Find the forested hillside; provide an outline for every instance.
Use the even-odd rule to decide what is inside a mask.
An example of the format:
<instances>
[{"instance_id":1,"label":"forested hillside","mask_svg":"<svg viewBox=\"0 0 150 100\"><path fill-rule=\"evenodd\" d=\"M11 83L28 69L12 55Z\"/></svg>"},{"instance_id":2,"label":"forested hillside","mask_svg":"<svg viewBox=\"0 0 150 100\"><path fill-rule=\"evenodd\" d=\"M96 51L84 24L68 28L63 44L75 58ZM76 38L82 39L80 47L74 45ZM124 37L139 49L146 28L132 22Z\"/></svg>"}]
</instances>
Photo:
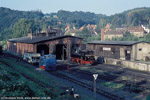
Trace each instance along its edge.
<instances>
[{"instance_id":1,"label":"forested hillside","mask_svg":"<svg viewBox=\"0 0 150 100\"><path fill-rule=\"evenodd\" d=\"M64 28L68 25L74 26L77 28L79 28L84 25L91 24L97 24L97 29L99 29L104 28L107 23L109 23L113 26L111 27L114 28L122 26L128 26L132 27L133 26L138 26L139 24L148 25L150 28L150 8L138 8L126 11L122 13L116 14L111 16L107 16L100 14L93 14L95 13L77 11L73 12L61 10L56 13L43 14L41 11L22 11L12 10L8 8L6 8L0 7L0 41L5 40L9 38L18 37L23 36L32 31L34 33L38 31L45 31L48 26L60 28L60 29L64 30Z\"/></svg>"},{"instance_id":2,"label":"forested hillside","mask_svg":"<svg viewBox=\"0 0 150 100\"><path fill-rule=\"evenodd\" d=\"M65 11L61 10L56 13L44 14L40 11L22 11L12 10L8 8L6 8L0 7L0 41L8 38L24 36L25 35L32 30L33 33L37 31L47 30L45 29L49 26L53 27L57 27L63 29L69 24L73 26L78 27L78 28L84 25L91 24L97 24L98 21L99 23L100 17L105 17L102 15L97 15L93 13L87 12L73 12Z\"/></svg>"},{"instance_id":3,"label":"forested hillside","mask_svg":"<svg viewBox=\"0 0 150 100\"><path fill-rule=\"evenodd\" d=\"M103 27L108 23L112 24L113 29L114 28L122 26L127 26L131 27L140 25L141 24L150 26L150 8L145 8L146 7L142 8L138 8L126 11L122 13L117 14L110 16L108 16L102 19L100 19L99 26L102 28Z\"/></svg>"},{"instance_id":4,"label":"forested hillside","mask_svg":"<svg viewBox=\"0 0 150 100\"><path fill-rule=\"evenodd\" d=\"M60 21L61 20L63 23L68 24L66 23L73 25L78 28L82 27L83 25L92 24L98 24L98 23L100 19L100 18L107 17L105 15L92 13L88 12L80 12L82 11L78 12L79 11L72 12L61 10L59 11L58 11L57 15Z\"/></svg>"},{"instance_id":5,"label":"forested hillside","mask_svg":"<svg viewBox=\"0 0 150 100\"><path fill-rule=\"evenodd\" d=\"M10 29L12 29L14 24L22 18L29 19L41 19L44 15L42 12L38 11L22 11L12 10L8 8L6 8L0 7L0 40L2 40L10 37L10 34L13 34L12 30Z\"/></svg>"}]
</instances>

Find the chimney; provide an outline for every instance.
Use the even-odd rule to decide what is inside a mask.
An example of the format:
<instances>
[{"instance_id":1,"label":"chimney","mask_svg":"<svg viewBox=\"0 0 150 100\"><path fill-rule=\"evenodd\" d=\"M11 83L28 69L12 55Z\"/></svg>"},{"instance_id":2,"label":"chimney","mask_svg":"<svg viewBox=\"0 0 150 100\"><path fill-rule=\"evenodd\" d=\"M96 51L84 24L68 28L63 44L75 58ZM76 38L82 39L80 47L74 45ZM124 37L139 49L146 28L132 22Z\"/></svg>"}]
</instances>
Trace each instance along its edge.
<instances>
[{"instance_id":1,"label":"chimney","mask_svg":"<svg viewBox=\"0 0 150 100\"><path fill-rule=\"evenodd\" d=\"M32 40L33 39L32 32L32 28L30 31L30 39Z\"/></svg>"},{"instance_id":2,"label":"chimney","mask_svg":"<svg viewBox=\"0 0 150 100\"><path fill-rule=\"evenodd\" d=\"M106 30L102 29L101 30L101 40L104 40L104 31Z\"/></svg>"}]
</instances>

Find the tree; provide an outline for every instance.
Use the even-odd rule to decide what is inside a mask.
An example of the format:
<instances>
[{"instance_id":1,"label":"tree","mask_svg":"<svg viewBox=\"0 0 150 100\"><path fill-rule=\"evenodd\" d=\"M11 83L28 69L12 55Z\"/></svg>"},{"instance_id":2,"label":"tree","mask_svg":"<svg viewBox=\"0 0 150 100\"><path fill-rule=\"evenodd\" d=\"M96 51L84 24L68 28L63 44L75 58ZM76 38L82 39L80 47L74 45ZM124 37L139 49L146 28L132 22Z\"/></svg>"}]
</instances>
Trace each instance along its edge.
<instances>
[{"instance_id":1,"label":"tree","mask_svg":"<svg viewBox=\"0 0 150 100\"><path fill-rule=\"evenodd\" d=\"M35 33L37 28L36 23L35 25L34 20L29 19L25 19L23 18L21 19L17 22L15 23L12 29L12 33L13 33L12 37L20 37L25 36L29 33L31 32L31 29L33 33Z\"/></svg>"},{"instance_id":2,"label":"tree","mask_svg":"<svg viewBox=\"0 0 150 100\"><path fill-rule=\"evenodd\" d=\"M83 38L83 42L87 42L92 35L91 35L90 31L86 28L85 28L80 32L78 32L76 36L78 36L82 38Z\"/></svg>"}]
</instances>

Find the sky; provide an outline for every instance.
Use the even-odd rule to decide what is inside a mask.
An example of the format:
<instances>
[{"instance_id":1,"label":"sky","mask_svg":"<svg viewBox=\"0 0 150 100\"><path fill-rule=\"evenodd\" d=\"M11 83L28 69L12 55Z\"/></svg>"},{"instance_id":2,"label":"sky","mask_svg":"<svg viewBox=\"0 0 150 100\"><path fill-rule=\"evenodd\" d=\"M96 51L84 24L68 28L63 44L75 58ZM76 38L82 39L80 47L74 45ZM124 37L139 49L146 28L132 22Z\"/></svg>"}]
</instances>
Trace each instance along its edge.
<instances>
[{"instance_id":1,"label":"sky","mask_svg":"<svg viewBox=\"0 0 150 100\"><path fill-rule=\"evenodd\" d=\"M0 7L6 7L15 10L27 11L36 10L40 10L44 13L49 13L56 12L60 10L75 11L82 11L87 12L87 11L96 13L97 14L104 14L110 16L108 15L113 15L117 13L120 13L124 11L130 10L134 8L145 7L150 7L150 0L0 0Z\"/></svg>"}]
</instances>

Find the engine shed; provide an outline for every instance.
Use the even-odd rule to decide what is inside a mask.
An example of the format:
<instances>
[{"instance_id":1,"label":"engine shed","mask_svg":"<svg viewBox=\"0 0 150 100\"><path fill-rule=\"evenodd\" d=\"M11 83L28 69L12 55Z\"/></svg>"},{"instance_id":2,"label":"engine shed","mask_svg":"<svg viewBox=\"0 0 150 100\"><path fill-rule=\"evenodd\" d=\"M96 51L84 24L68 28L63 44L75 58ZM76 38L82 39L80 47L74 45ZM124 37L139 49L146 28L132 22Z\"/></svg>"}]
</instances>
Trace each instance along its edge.
<instances>
[{"instance_id":1,"label":"engine shed","mask_svg":"<svg viewBox=\"0 0 150 100\"><path fill-rule=\"evenodd\" d=\"M150 44L149 42L139 41L90 41L92 42L88 42L87 46L89 50L93 50L94 51L94 55L96 56L100 56L106 58L111 58L115 59L128 60L134 61L139 60L143 60L148 57L150 57Z\"/></svg>"},{"instance_id":2,"label":"engine shed","mask_svg":"<svg viewBox=\"0 0 150 100\"><path fill-rule=\"evenodd\" d=\"M45 34L39 33L43 35L29 34L28 35L28 36L17 38L7 40L7 51L15 53L23 56L25 52L41 53L41 55L50 54L54 54L56 55L56 59L60 59L62 60L66 59L70 59L71 53L78 52L81 47L82 42L82 38L73 36L66 35L64 36L58 36L52 33L48 33L52 35Z\"/></svg>"}]
</instances>

